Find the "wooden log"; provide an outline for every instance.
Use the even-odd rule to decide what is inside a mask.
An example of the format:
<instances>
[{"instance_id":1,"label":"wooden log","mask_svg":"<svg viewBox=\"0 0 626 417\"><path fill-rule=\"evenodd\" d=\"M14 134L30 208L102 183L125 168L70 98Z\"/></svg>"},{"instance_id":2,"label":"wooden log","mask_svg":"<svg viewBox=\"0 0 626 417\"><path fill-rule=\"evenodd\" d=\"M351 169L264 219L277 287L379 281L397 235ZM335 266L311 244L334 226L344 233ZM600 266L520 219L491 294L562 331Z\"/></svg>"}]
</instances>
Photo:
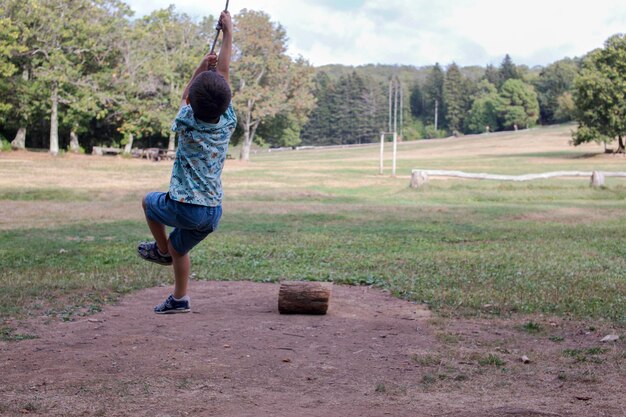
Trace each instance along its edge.
<instances>
[{"instance_id":1,"label":"wooden log","mask_svg":"<svg viewBox=\"0 0 626 417\"><path fill-rule=\"evenodd\" d=\"M326 314L332 289L332 283L324 282L314 282L290 281L281 283L278 300L278 309L281 314L305 314L322 315Z\"/></svg>"},{"instance_id":2,"label":"wooden log","mask_svg":"<svg viewBox=\"0 0 626 417\"><path fill-rule=\"evenodd\" d=\"M119 148L105 147L103 148L101 148L103 156L104 155L117 155L121 153L122 151L123 150Z\"/></svg>"},{"instance_id":3,"label":"wooden log","mask_svg":"<svg viewBox=\"0 0 626 417\"><path fill-rule=\"evenodd\" d=\"M147 148L145 149L144 150L144 158L156 162L160 161L160 153L159 148Z\"/></svg>"}]
</instances>

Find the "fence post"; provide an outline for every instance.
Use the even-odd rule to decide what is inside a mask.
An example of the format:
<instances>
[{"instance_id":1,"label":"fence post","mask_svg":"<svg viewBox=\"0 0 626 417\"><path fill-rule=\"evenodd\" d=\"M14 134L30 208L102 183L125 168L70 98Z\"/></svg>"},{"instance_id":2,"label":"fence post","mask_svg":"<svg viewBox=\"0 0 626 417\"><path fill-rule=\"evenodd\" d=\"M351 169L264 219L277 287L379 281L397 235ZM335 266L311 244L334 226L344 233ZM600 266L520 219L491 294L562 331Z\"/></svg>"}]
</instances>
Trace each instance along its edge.
<instances>
[{"instance_id":1,"label":"fence post","mask_svg":"<svg viewBox=\"0 0 626 417\"><path fill-rule=\"evenodd\" d=\"M590 187L591 186L592 188L596 188L603 187L605 184L605 177L603 172L595 171L592 172Z\"/></svg>"},{"instance_id":2,"label":"fence post","mask_svg":"<svg viewBox=\"0 0 626 417\"><path fill-rule=\"evenodd\" d=\"M393 148L392 167L392 176L395 177L396 175L396 166L397 146L397 139L398 137L397 132L393 131Z\"/></svg>"},{"instance_id":3,"label":"fence post","mask_svg":"<svg viewBox=\"0 0 626 417\"><path fill-rule=\"evenodd\" d=\"M379 171L379 175L383 175L383 168L384 148L384 143L385 133L383 132L381 133L380 146L380 152Z\"/></svg>"},{"instance_id":4,"label":"fence post","mask_svg":"<svg viewBox=\"0 0 626 417\"><path fill-rule=\"evenodd\" d=\"M414 170L412 173L411 178L410 187L413 188L417 189L422 188L428 183L428 174L422 171L418 171Z\"/></svg>"}]
</instances>

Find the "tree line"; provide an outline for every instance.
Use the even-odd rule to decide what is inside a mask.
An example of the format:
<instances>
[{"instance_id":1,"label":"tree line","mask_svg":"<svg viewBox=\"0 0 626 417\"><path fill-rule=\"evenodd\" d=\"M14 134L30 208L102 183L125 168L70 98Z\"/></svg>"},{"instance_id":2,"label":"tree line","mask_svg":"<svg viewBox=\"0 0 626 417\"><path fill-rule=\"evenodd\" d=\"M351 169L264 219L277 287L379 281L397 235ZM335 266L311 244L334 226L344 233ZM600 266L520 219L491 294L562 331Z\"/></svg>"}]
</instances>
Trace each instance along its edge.
<instances>
[{"instance_id":1,"label":"tree line","mask_svg":"<svg viewBox=\"0 0 626 417\"><path fill-rule=\"evenodd\" d=\"M580 60L564 59L544 68L530 68L515 65L508 54L498 68L489 65L485 68L461 68L453 62L444 69L440 64L424 68L405 69L391 75L400 78L405 98L402 117L404 128L403 137L408 140L426 138L527 128L539 124L549 124L566 122L574 118L573 92L574 80L579 71ZM336 74L334 78L323 68L315 77L315 95L318 99L318 104L304 130L302 139L307 143L359 143L375 139L378 132L384 130L389 118L388 92L390 75L365 67L359 71L337 74L337 68L328 68ZM352 130L351 124L360 127ZM341 131L347 127L348 132Z\"/></svg>"},{"instance_id":2,"label":"tree line","mask_svg":"<svg viewBox=\"0 0 626 417\"><path fill-rule=\"evenodd\" d=\"M240 121L232 142L242 145L240 157L248 160L252 143L271 146L322 145L374 142L389 124L389 86L392 79L401 84L402 139L407 140L515 129L576 120L581 124L573 143L595 140L609 141L618 138L622 150L624 97L613 86L623 80L624 36L616 36L608 40L604 48L579 59L563 59L541 69L516 65L508 54L498 67L460 67L453 63L444 68L438 64L426 67L368 65L360 67L332 66L313 68L305 59L287 56L287 35L283 27L261 11L245 10L234 16L235 42L231 73L234 105ZM215 19L210 16L197 21L171 6L136 19L128 5L118 0L1 0L0 27L0 134L5 148L47 148L52 155L63 151L84 152L97 145L175 148L176 139L170 128L182 91L200 58L205 54L214 34ZM602 116L596 115L598 109L605 109ZM594 94L600 84L605 89Z\"/></svg>"},{"instance_id":3,"label":"tree line","mask_svg":"<svg viewBox=\"0 0 626 417\"><path fill-rule=\"evenodd\" d=\"M116 0L3 0L0 21L0 133L15 148L48 148L53 155L62 150L83 151L97 145L159 147L174 149L176 139L170 127L185 86L202 56L208 52L208 42L215 34L215 20L212 16L196 21L171 6L137 19L132 18L133 12L124 2ZM286 32L263 12L244 10L235 17L235 51L232 66L233 101L240 120L236 140L243 144L241 157L247 160L251 143L262 140L259 128L262 122L273 126L270 131L299 137L301 128L315 103L312 93L313 68L303 59L292 59L286 55Z\"/></svg>"}]
</instances>

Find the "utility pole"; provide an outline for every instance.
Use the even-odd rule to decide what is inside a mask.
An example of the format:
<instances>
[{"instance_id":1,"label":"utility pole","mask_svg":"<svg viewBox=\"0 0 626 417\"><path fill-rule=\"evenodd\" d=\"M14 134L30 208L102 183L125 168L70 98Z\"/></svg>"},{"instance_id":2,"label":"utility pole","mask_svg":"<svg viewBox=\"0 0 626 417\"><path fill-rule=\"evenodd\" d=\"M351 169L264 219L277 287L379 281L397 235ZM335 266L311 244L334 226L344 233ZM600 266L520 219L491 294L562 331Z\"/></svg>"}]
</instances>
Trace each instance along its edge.
<instances>
[{"instance_id":1,"label":"utility pole","mask_svg":"<svg viewBox=\"0 0 626 417\"><path fill-rule=\"evenodd\" d=\"M385 132L381 132L380 144L380 148L379 167L379 175L383 175L384 168L383 164L384 156L384 148Z\"/></svg>"},{"instance_id":2,"label":"utility pole","mask_svg":"<svg viewBox=\"0 0 626 417\"><path fill-rule=\"evenodd\" d=\"M392 162L392 177L396 177L396 169L397 149L397 144L398 134L394 130L393 135L393 141Z\"/></svg>"},{"instance_id":3,"label":"utility pole","mask_svg":"<svg viewBox=\"0 0 626 417\"><path fill-rule=\"evenodd\" d=\"M438 100L435 100L435 131L439 130L438 129L438 107L439 103Z\"/></svg>"},{"instance_id":4,"label":"utility pole","mask_svg":"<svg viewBox=\"0 0 626 417\"><path fill-rule=\"evenodd\" d=\"M399 85L399 81L396 76L394 80L394 85L395 89L394 94L394 118L393 141L392 167L392 176L395 177L396 175L396 158L397 154L398 124L398 105Z\"/></svg>"},{"instance_id":5,"label":"utility pole","mask_svg":"<svg viewBox=\"0 0 626 417\"><path fill-rule=\"evenodd\" d=\"M398 97L399 93L398 88L398 84L397 79L394 79L394 117L393 132L397 132L398 124Z\"/></svg>"},{"instance_id":6,"label":"utility pole","mask_svg":"<svg viewBox=\"0 0 626 417\"><path fill-rule=\"evenodd\" d=\"M399 78L397 76L393 76L390 80L389 85L389 107L388 132L381 132L379 174L383 174L384 141L386 134L393 134L392 167L392 177L396 176L397 143L398 141L398 112L400 106L400 130L402 133L403 125L403 94Z\"/></svg>"},{"instance_id":7,"label":"utility pole","mask_svg":"<svg viewBox=\"0 0 626 417\"><path fill-rule=\"evenodd\" d=\"M393 83L393 79L390 79L389 86L389 109L388 128L388 132L392 132L392 97Z\"/></svg>"},{"instance_id":8,"label":"utility pole","mask_svg":"<svg viewBox=\"0 0 626 417\"><path fill-rule=\"evenodd\" d=\"M403 91L401 83L398 81L400 93L400 138L404 139L403 138Z\"/></svg>"}]
</instances>

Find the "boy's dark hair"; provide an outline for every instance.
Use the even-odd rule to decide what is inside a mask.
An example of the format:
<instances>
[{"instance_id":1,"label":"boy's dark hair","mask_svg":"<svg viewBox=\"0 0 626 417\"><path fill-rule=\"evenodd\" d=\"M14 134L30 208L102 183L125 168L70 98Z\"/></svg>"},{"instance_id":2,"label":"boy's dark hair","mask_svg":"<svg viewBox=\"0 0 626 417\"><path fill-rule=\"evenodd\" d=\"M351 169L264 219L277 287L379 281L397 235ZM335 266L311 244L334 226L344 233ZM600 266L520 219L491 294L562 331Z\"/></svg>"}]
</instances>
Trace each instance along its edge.
<instances>
[{"instance_id":1,"label":"boy's dark hair","mask_svg":"<svg viewBox=\"0 0 626 417\"><path fill-rule=\"evenodd\" d=\"M231 90L228 84L224 78L216 72L212 71L205 71L197 75L193 81L189 91L189 101L196 118L204 122L209 122L219 118L227 109L230 103L232 96Z\"/></svg>"}]
</instances>

